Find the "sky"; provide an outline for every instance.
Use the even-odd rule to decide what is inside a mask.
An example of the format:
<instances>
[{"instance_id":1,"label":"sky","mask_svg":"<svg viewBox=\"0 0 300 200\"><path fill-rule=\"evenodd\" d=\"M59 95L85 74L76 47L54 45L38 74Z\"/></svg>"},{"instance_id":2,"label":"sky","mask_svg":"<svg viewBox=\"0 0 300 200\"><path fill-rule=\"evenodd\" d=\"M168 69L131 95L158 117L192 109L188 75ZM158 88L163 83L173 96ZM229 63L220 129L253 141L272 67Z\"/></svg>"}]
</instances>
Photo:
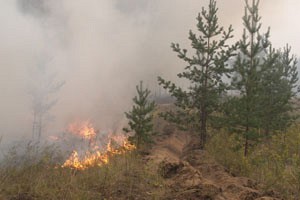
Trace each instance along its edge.
<instances>
[{"instance_id":1,"label":"sky","mask_svg":"<svg viewBox=\"0 0 300 200\"><path fill-rule=\"evenodd\" d=\"M107 129L118 125L124 118L124 114L131 106L131 100L135 92L135 87L141 79L154 92L159 91L156 80L156 76L162 76L168 79L175 80L176 74L186 66L177 57L170 47L171 42L180 43L185 49L189 47L188 34L189 29L195 30L196 17L203 6L207 6L209 0L50 0L0 0L0 129L0 136L7 141L31 136L33 113L33 104L32 91L42 90L44 85L53 77L54 83L65 82L60 89L48 96L48 100L57 100L56 104L49 110L49 116L46 120L44 134L49 135L56 135L61 133L68 124L76 120L90 120L100 129ZM300 27L297 22L300 17L300 1L294 0L262 0L260 4L260 13L262 17L263 31L271 26L271 40L274 47L281 48L287 43L291 45L294 54L300 55ZM227 27L233 25L235 38L230 42L234 42L239 39L243 29L242 20L244 9L244 0L217 0L220 25Z\"/></svg>"}]
</instances>

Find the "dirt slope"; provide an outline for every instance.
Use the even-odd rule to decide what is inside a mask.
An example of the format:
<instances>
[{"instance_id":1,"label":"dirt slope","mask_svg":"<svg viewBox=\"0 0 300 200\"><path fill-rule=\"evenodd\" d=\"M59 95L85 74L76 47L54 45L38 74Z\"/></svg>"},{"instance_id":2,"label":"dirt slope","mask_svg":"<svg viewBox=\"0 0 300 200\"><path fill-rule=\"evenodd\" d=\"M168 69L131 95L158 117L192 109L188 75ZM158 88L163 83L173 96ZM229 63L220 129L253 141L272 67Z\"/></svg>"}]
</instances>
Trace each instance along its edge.
<instances>
[{"instance_id":1,"label":"dirt slope","mask_svg":"<svg viewBox=\"0 0 300 200\"><path fill-rule=\"evenodd\" d=\"M165 199L180 200L186 200L203 199L207 200L211 199L220 200L265 200L278 199L270 196L276 196L271 192L265 194L260 191L257 183L249 178L241 177L235 177L230 174L220 165L213 160L205 151L199 150L197 143L196 144L197 139L189 136L183 132L176 132L167 136L159 137L157 140L149 157L152 161L157 162L160 166L160 173L165 177L169 190L166 195Z\"/></svg>"}]
</instances>

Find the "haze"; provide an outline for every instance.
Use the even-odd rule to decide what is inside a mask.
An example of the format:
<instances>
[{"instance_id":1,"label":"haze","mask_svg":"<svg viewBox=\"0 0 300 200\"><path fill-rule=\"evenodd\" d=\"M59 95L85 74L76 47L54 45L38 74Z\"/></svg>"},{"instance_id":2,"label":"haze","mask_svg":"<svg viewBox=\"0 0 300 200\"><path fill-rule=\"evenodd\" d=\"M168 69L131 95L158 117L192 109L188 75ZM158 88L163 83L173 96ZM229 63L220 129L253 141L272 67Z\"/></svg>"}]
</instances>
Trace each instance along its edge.
<instances>
[{"instance_id":1,"label":"haze","mask_svg":"<svg viewBox=\"0 0 300 200\"><path fill-rule=\"evenodd\" d=\"M124 118L123 113L130 108L132 98L135 93L135 85L142 79L153 92L159 91L156 80L158 75L171 79L185 66L170 49L170 42L177 42L188 48L189 42L187 38L189 29L194 29L196 21L195 19L202 6L207 6L207 0L91 0L0 0L0 87L1 91L0 118L0 133L3 137L3 142L26 137L31 137L32 120L32 97L29 92L38 88L54 73L56 82L65 81L64 86L48 98L58 100L55 106L50 110L44 132L45 135L57 135L63 131L67 124L75 120L91 120L100 128L111 128ZM297 21L300 17L300 2L296 0L263 0L260 5L260 11L264 30L271 26L271 40L276 48L283 47L287 42L291 45L294 53L300 55L300 45L299 40L300 30ZM233 25L235 37L232 42L238 40L242 30L243 0L222 0L218 1L220 25L224 26ZM43 74L39 71L40 66L44 70Z\"/></svg>"}]
</instances>

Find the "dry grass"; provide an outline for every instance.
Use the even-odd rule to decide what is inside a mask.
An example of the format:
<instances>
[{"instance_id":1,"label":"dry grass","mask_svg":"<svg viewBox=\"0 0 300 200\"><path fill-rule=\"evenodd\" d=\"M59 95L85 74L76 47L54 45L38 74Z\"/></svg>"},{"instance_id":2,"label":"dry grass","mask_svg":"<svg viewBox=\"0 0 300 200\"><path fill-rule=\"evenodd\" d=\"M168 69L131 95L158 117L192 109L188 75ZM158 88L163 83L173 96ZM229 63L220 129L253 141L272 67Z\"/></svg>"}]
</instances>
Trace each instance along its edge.
<instances>
[{"instance_id":1,"label":"dry grass","mask_svg":"<svg viewBox=\"0 0 300 200\"><path fill-rule=\"evenodd\" d=\"M9 200L56 199L64 200L97 199L161 199L164 194L164 187L162 178L156 174L155 167L150 164L145 162L140 156L133 152L113 157L108 164L101 167L93 167L83 171L79 171L67 168L62 168L58 166L64 159L60 152L52 146L40 147L37 145L28 144L21 148L13 147L1 162L0 171L0 199Z\"/></svg>"},{"instance_id":2,"label":"dry grass","mask_svg":"<svg viewBox=\"0 0 300 200\"><path fill-rule=\"evenodd\" d=\"M263 184L265 191L275 190L285 199L299 199L300 193L300 125L291 127L287 132L281 134L275 135L269 140L252 147L251 152L247 158L243 156L242 141L237 140L238 136L233 134L229 134L223 131L218 133L212 138L207 146L207 149L221 165L224 165L232 174L246 176L252 178Z\"/></svg>"}]
</instances>

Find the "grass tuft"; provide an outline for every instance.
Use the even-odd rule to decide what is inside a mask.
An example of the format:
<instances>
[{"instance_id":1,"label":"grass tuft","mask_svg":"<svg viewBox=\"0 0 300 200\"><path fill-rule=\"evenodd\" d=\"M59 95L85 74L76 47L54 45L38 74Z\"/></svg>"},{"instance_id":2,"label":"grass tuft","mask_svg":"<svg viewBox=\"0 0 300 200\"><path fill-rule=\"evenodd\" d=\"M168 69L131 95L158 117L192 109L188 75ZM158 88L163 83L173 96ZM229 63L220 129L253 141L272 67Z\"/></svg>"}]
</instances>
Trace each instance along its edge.
<instances>
[{"instance_id":1,"label":"grass tuft","mask_svg":"<svg viewBox=\"0 0 300 200\"><path fill-rule=\"evenodd\" d=\"M9 200L27 200L42 199L46 200L63 199L67 200L106 199L161 199L164 193L164 187L163 180L156 172L155 167L150 164L145 162L137 153L133 152L112 157L107 165L100 167L92 167L82 171L60 167L64 160L64 157L58 149L53 146L48 146L29 143L22 146L16 146L11 149L0 162L0 199Z\"/></svg>"}]
</instances>

